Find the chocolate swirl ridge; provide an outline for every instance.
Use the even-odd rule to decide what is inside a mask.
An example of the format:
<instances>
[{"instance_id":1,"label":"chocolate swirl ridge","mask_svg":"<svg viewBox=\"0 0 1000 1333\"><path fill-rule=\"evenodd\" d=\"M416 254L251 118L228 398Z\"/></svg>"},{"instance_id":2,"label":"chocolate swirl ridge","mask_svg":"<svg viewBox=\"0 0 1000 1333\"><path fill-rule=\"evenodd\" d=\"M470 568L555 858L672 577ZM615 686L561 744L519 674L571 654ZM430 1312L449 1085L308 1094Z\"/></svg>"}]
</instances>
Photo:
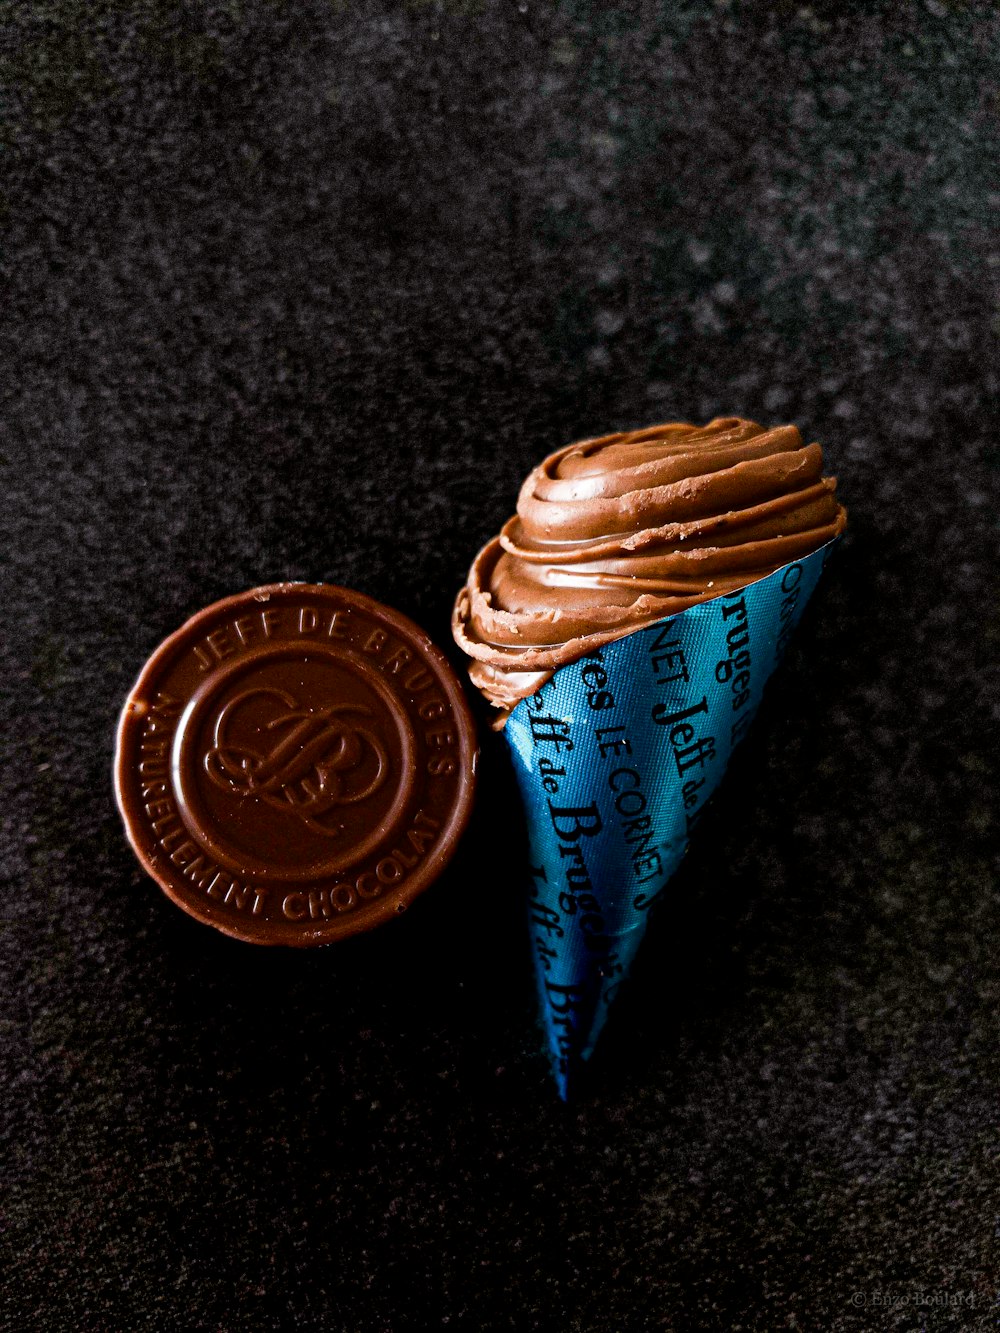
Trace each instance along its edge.
<instances>
[{"instance_id":1,"label":"chocolate swirl ridge","mask_svg":"<svg viewBox=\"0 0 1000 1333\"><path fill-rule=\"evenodd\" d=\"M538 688L558 667L643 626L750 583L819 548L842 531L847 517L835 497L835 479L822 476L822 447L804 444L794 425L765 430L751 421L722 417L701 428L680 423L582 441L555 452L532 471L521 489L516 514L476 557L455 608L453 628L457 642L471 658L470 677L492 703L506 711Z\"/></svg>"}]
</instances>

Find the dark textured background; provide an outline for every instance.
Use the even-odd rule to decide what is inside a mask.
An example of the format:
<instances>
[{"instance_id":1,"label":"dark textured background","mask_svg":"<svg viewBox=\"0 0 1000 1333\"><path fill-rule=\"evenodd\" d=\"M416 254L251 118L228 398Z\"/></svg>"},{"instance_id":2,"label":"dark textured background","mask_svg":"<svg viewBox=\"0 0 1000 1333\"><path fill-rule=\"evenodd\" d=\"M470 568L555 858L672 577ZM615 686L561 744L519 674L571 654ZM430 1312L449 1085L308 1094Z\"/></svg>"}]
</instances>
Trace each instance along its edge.
<instances>
[{"instance_id":1,"label":"dark textured background","mask_svg":"<svg viewBox=\"0 0 1000 1333\"><path fill-rule=\"evenodd\" d=\"M571 1330L992 1328L997 1317L1000 932L991 826L996 803L998 400L1000 18L995 7L960 3L833 5L444 3L3 1L0 619L3 1326L14 1330ZM307 957L242 947L185 918L138 872L119 829L108 783L114 721L133 676L161 637L209 600L275 578L341 581L400 607L447 644L450 602L474 551L511 511L521 477L546 452L577 436L658 420L735 412L799 425L825 445L853 524L612 1019L580 1104L557 1105L538 1045L507 769L489 738L479 813L453 867L406 917L377 933Z\"/></svg>"}]
</instances>

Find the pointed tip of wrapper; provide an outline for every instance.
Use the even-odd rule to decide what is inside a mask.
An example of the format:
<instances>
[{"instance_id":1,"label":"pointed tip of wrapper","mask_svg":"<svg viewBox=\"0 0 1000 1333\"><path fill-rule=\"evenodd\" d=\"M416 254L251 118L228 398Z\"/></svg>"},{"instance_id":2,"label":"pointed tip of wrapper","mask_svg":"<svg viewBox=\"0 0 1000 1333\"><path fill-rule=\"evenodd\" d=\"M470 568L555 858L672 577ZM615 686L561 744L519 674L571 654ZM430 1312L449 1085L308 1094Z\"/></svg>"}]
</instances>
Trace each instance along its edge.
<instances>
[{"instance_id":1,"label":"pointed tip of wrapper","mask_svg":"<svg viewBox=\"0 0 1000 1333\"><path fill-rule=\"evenodd\" d=\"M578 1054L569 1060L559 1060L549 1046L549 1072L554 1083L559 1100L565 1105L570 1105L578 1100L586 1081L585 1061Z\"/></svg>"},{"instance_id":2,"label":"pointed tip of wrapper","mask_svg":"<svg viewBox=\"0 0 1000 1333\"><path fill-rule=\"evenodd\" d=\"M821 574L832 543L756 582L651 625L560 668L538 693L517 705L504 728L520 787L528 826L532 883L530 925L542 1019L560 1100L570 1101L618 990L631 967L654 905L662 898L709 798L721 781L731 754L746 733L770 678Z\"/></svg>"}]
</instances>

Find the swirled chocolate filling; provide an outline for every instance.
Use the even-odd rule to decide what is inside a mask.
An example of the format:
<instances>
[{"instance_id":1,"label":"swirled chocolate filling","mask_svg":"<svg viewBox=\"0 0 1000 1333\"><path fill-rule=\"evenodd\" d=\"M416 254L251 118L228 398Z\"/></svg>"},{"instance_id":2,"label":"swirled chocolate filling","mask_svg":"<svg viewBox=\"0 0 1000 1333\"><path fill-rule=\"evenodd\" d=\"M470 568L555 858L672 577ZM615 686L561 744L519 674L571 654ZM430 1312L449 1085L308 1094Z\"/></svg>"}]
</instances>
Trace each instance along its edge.
<instances>
[{"instance_id":1,"label":"swirled chocolate filling","mask_svg":"<svg viewBox=\"0 0 1000 1333\"><path fill-rule=\"evenodd\" d=\"M516 514L478 554L454 608L453 627L456 641L471 658L470 678L491 702L506 713L542 685L557 668L602 645L701 602L749 584L820 547L843 531L847 514L835 497L836 479L824 476L821 445L804 445L797 427L787 425L768 429L739 418L717 418L704 427L675 423L578 442L553 453L531 472L521 489Z\"/></svg>"}]
</instances>

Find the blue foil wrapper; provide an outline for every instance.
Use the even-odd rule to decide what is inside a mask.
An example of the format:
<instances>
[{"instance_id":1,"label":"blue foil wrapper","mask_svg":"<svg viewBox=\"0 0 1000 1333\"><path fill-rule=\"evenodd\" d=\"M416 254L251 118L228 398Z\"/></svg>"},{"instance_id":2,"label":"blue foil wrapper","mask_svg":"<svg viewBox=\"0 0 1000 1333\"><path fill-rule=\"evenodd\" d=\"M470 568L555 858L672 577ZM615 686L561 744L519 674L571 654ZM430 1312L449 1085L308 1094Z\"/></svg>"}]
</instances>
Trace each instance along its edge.
<instances>
[{"instance_id":1,"label":"blue foil wrapper","mask_svg":"<svg viewBox=\"0 0 1000 1333\"><path fill-rule=\"evenodd\" d=\"M648 626L560 668L541 690L515 707L505 728L526 813L531 857L530 927L543 1024L560 1095L566 1099L578 1067L590 1057L616 993L628 973L654 907L663 897L707 802L723 776L732 751L748 731L764 690L818 581L834 542L758 581Z\"/></svg>"}]
</instances>

